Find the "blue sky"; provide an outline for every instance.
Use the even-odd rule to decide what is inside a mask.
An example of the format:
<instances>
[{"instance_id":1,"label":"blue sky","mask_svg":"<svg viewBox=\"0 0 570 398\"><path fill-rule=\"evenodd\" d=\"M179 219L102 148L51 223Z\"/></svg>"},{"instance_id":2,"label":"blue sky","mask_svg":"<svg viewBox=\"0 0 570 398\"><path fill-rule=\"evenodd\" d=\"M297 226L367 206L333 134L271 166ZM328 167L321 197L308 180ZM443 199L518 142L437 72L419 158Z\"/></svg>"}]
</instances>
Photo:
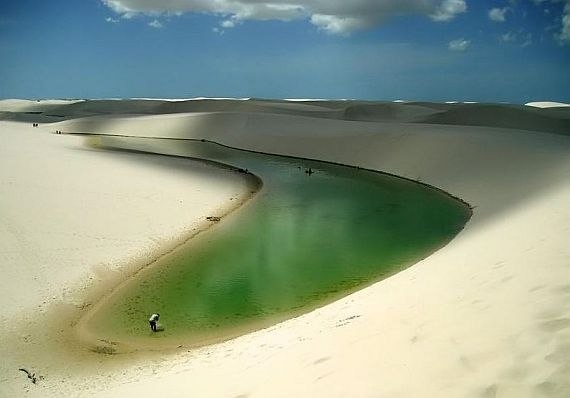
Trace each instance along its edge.
<instances>
[{"instance_id":1,"label":"blue sky","mask_svg":"<svg viewBox=\"0 0 570 398\"><path fill-rule=\"evenodd\" d=\"M533 100L570 101L570 0L508 0L486 1L464 0L95 0L6 0L0 8L0 98L125 98L134 97L187 98L191 97L346 98L378 100L465 100L522 103Z\"/></svg>"}]
</instances>

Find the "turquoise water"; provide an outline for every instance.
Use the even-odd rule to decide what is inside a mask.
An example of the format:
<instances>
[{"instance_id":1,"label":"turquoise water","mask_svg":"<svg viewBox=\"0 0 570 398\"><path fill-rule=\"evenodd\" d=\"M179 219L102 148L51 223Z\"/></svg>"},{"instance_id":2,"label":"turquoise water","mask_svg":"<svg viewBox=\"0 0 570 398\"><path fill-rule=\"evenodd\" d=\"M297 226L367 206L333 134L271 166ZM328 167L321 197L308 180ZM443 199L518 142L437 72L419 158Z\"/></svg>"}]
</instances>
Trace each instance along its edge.
<instances>
[{"instance_id":1,"label":"turquoise water","mask_svg":"<svg viewBox=\"0 0 570 398\"><path fill-rule=\"evenodd\" d=\"M471 213L466 205L441 192L410 181L374 172L319 162L258 154L222 147L211 143L159 140L105 138L104 145L208 159L249 170L263 180L263 188L250 202L189 242L185 247L134 278L114 295L108 303L93 314L87 325L91 332L104 338L119 341L142 339L168 339L198 342L229 337L297 315L329 302L390 275L412 264L447 243L463 228ZM151 334L146 320L152 312L160 312L165 332ZM310 168L314 174L305 173Z\"/></svg>"}]
</instances>

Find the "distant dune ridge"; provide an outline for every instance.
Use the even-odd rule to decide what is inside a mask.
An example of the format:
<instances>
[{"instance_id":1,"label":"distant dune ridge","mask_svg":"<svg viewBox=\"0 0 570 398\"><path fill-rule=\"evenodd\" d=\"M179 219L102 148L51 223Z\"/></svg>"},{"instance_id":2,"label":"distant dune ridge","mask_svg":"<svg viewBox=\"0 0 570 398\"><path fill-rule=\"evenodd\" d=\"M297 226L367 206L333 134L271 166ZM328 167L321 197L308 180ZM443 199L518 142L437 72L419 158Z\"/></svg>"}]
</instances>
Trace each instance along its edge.
<instances>
[{"instance_id":1,"label":"distant dune ridge","mask_svg":"<svg viewBox=\"0 0 570 398\"><path fill-rule=\"evenodd\" d=\"M223 99L180 100L174 101L143 99L133 100L45 101L40 102L17 100L0 100L0 120L14 120L31 119L52 122L74 118L101 115L143 115L206 112L237 112L283 114L342 120L361 121L408 122L415 123L483 126L548 132L567 135L570 130L570 105L553 102L537 102L519 105L472 103L440 103L410 102L402 103L386 102L318 100L300 100L294 101L246 99L237 100Z\"/></svg>"},{"instance_id":2,"label":"distant dune ridge","mask_svg":"<svg viewBox=\"0 0 570 398\"><path fill-rule=\"evenodd\" d=\"M2 322L6 329L0 344L0 396L116 396L301 397L570 397L570 319L570 245L570 105L543 101L524 105L469 103L392 102L325 100L203 99L181 100L0 100L0 253ZM252 194L244 176L187 159L103 149L91 134L164 138L175 140L208 140L236 148L329 161L391 173L437 187L471 204L474 216L452 242L410 268L336 302L279 325L208 347L117 356L91 352L78 341L73 328L80 316L118 284L204 227L205 218L234 210ZM18 368L24 368L38 377L34 386ZM109 347L117 342L101 341Z\"/></svg>"}]
</instances>

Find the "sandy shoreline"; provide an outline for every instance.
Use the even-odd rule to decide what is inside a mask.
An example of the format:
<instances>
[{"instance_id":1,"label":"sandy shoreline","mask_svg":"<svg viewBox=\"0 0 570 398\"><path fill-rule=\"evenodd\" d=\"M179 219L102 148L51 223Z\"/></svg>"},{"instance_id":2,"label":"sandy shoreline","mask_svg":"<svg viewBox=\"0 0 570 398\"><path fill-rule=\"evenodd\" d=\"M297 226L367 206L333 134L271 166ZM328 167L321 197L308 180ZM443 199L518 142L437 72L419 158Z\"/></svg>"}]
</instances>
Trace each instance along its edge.
<instances>
[{"instance_id":1,"label":"sandy shoreline","mask_svg":"<svg viewBox=\"0 0 570 398\"><path fill-rule=\"evenodd\" d=\"M50 360L34 358L29 347L41 346L41 330L36 340L17 335L10 347L2 345L2 355L6 358L0 390L6 395L53 396L119 396L163 394L167 396L404 396L508 396L519 397L566 396L570 391L569 372L570 323L567 316L570 306L570 253L566 243L570 233L570 218L567 206L570 201L570 144L566 127L569 116L533 110L522 120L533 120L532 131L504 127L518 125L510 108L486 106L482 119L461 125L458 117L473 111L474 104L442 111L440 105L396 104L334 109L319 103L301 103L295 108L256 102L254 111L204 111L210 104L194 100L204 109L199 113L135 116L93 116L51 124L33 131L31 126L1 121L1 136L17 130L14 147L4 147L4 170L13 169L24 137L41 136L37 151L45 154L53 139L68 140L60 136L42 135L39 131L95 132L204 139L250 150L325 160L384 171L425 182L461 198L474 206L474 215L464 231L447 246L405 271L325 307L278 325L214 346L178 353L157 353L150 358L91 357L76 350L95 366L89 371L78 371L63 358L50 368ZM42 295L31 297L26 305L15 301L3 294L1 303L12 311L4 321L10 323L17 315L37 319L33 309ZM12 367L22 359L41 364L36 370L47 377L34 387ZM37 170L4 173L2 191L21 195L7 181L37 178ZM21 257L10 263L5 260L17 244L4 238L2 270L26 263ZM340 114L365 115L367 120L338 119ZM27 282L27 277L9 275L4 281L8 290L11 279ZM69 283L70 278L48 274L47 280ZM19 227L22 223L21 213L7 210ZM37 191L45 194L54 182L48 179ZM504 121L501 126L494 126L489 114ZM213 191L203 195L211 201L220 196ZM69 153L69 140L56 154ZM82 206L65 208L80 216ZM212 210L196 209L195 219ZM113 168L102 164L94 166L112 172ZM2 237L14 236L13 230L3 231ZM543 121L547 127L542 133L537 128ZM165 234L172 222L156 233ZM50 284L47 294L59 290ZM70 302L58 297L51 302ZM179 186L179 181L173 181L172 190ZM26 275L39 271L32 267ZM55 165L63 161L54 156ZM34 240L42 243L42 234ZM245 101L238 106L252 106Z\"/></svg>"}]
</instances>

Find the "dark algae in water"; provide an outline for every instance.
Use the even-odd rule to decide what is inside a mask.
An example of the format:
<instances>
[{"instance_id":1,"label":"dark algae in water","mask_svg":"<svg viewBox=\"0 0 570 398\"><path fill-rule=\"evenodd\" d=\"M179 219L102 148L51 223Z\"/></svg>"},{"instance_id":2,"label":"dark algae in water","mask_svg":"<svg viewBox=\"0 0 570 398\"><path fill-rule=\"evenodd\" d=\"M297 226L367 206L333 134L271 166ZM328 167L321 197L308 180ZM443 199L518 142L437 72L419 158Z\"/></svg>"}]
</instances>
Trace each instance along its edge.
<instances>
[{"instance_id":1,"label":"dark algae in water","mask_svg":"<svg viewBox=\"0 0 570 398\"><path fill-rule=\"evenodd\" d=\"M263 188L252 201L196 237L181 248L130 280L90 315L85 324L86 330L97 338L143 345L154 342L199 344L230 337L277 322L313 309L388 276L416 262L451 240L463 227L470 216L470 210L465 204L437 190L403 179L375 172L326 163L259 154L227 148L211 143L124 138L114 139L107 145L138 150L181 156L196 157L221 162L252 172L263 180ZM166 328L162 333L149 333L147 317L158 310Z\"/></svg>"}]
</instances>

